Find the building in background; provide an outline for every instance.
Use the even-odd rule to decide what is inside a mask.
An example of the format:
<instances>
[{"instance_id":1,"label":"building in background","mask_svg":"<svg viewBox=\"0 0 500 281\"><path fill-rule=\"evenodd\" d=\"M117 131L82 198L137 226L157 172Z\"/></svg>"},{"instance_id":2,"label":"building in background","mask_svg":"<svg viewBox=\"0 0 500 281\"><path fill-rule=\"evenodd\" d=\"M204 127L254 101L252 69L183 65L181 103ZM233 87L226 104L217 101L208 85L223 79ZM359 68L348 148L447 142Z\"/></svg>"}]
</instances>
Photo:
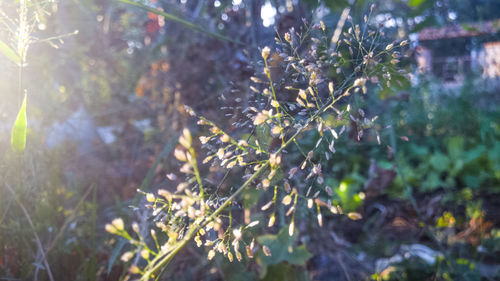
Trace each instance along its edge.
<instances>
[{"instance_id":1,"label":"building in background","mask_svg":"<svg viewBox=\"0 0 500 281\"><path fill-rule=\"evenodd\" d=\"M500 19L497 20L481 23L465 25L455 25L438 28L434 27L425 28L418 33L418 44L416 48L416 58L419 73L431 73L442 80L448 85L460 85L470 72L480 72L484 78L495 79L500 79Z\"/></svg>"}]
</instances>

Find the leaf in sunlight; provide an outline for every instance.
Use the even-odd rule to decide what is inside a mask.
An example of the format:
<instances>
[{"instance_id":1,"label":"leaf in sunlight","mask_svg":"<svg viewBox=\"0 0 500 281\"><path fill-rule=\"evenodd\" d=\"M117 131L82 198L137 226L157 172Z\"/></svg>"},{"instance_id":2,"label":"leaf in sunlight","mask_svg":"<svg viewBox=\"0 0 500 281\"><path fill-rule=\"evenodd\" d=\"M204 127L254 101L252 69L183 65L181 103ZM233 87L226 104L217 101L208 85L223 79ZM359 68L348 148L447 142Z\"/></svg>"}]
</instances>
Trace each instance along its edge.
<instances>
[{"instance_id":1,"label":"leaf in sunlight","mask_svg":"<svg viewBox=\"0 0 500 281\"><path fill-rule=\"evenodd\" d=\"M0 40L0 52L13 62L17 64L20 64L21 60L19 55L11 48L5 43L4 42Z\"/></svg>"},{"instance_id":2,"label":"leaf in sunlight","mask_svg":"<svg viewBox=\"0 0 500 281\"><path fill-rule=\"evenodd\" d=\"M24 151L26 144L26 134L27 124L26 107L27 95L25 94L22 104L17 116L12 130L11 137L11 146L14 151L19 152Z\"/></svg>"}]
</instances>

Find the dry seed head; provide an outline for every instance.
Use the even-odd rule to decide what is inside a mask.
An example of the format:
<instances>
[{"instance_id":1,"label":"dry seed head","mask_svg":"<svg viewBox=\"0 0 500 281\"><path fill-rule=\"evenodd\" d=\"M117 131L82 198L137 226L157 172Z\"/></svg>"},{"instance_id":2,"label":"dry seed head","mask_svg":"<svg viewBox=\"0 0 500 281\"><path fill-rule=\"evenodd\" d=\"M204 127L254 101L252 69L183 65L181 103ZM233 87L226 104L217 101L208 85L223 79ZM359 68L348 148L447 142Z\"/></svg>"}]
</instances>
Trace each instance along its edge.
<instances>
[{"instance_id":1,"label":"dry seed head","mask_svg":"<svg viewBox=\"0 0 500 281\"><path fill-rule=\"evenodd\" d=\"M192 142L192 138L190 132L187 128L185 128L183 129L183 133L179 138L179 143L187 149L189 149L191 146Z\"/></svg>"},{"instance_id":2,"label":"dry seed head","mask_svg":"<svg viewBox=\"0 0 500 281\"><path fill-rule=\"evenodd\" d=\"M187 157L184 151L180 149L176 148L174 151L174 155L176 159L182 162L186 162L187 161Z\"/></svg>"},{"instance_id":3,"label":"dry seed head","mask_svg":"<svg viewBox=\"0 0 500 281\"><path fill-rule=\"evenodd\" d=\"M106 224L105 227L105 229L108 233L115 234L117 233L117 229L112 225L110 224Z\"/></svg>"},{"instance_id":4,"label":"dry seed head","mask_svg":"<svg viewBox=\"0 0 500 281\"><path fill-rule=\"evenodd\" d=\"M224 135L221 135L220 140L225 143L229 142L230 141L230 137L226 134L222 134Z\"/></svg>"},{"instance_id":5,"label":"dry seed head","mask_svg":"<svg viewBox=\"0 0 500 281\"><path fill-rule=\"evenodd\" d=\"M285 205L289 205L291 203L292 199L291 195L287 195L282 199L282 203Z\"/></svg>"},{"instance_id":6,"label":"dry seed head","mask_svg":"<svg viewBox=\"0 0 500 281\"><path fill-rule=\"evenodd\" d=\"M303 107L306 107L306 104L299 98L301 97L297 97L296 102Z\"/></svg>"},{"instance_id":7,"label":"dry seed head","mask_svg":"<svg viewBox=\"0 0 500 281\"><path fill-rule=\"evenodd\" d=\"M320 25L323 32L327 31L326 30L326 29L325 25L323 21L320 21Z\"/></svg>"},{"instance_id":8,"label":"dry seed head","mask_svg":"<svg viewBox=\"0 0 500 281\"><path fill-rule=\"evenodd\" d=\"M247 225L247 227L251 228L249 227L253 227L259 224L261 222L259 221L254 221Z\"/></svg>"},{"instance_id":9,"label":"dry seed head","mask_svg":"<svg viewBox=\"0 0 500 281\"><path fill-rule=\"evenodd\" d=\"M233 234L236 240L237 238L237 240L241 239L242 235L242 233L240 229L234 229L233 232Z\"/></svg>"},{"instance_id":10,"label":"dry seed head","mask_svg":"<svg viewBox=\"0 0 500 281\"><path fill-rule=\"evenodd\" d=\"M391 50L393 48L393 44L391 43L392 44L388 44L385 49L387 51Z\"/></svg>"},{"instance_id":11,"label":"dry seed head","mask_svg":"<svg viewBox=\"0 0 500 281\"><path fill-rule=\"evenodd\" d=\"M325 190L328 194L330 196L334 195L333 194L333 192L330 186L326 186L325 189Z\"/></svg>"},{"instance_id":12,"label":"dry seed head","mask_svg":"<svg viewBox=\"0 0 500 281\"><path fill-rule=\"evenodd\" d=\"M302 89L300 89L298 94L299 94L300 97L305 100L307 99L307 95L306 91L305 91Z\"/></svg>"},{"instance_id":13,"label":"dry seed head","mask_svg":"<svg viewBox=\"0 0 500 281\"><path fill-rule=\"evenodd\" d=\"M267 46L266 46L262 49L261 54L263 59L266 60L267 60L268 56L269 57L271 49L270 51L270 48Z\"/></svg>"},{"instance_id":14,"label":"dry seed head","mask_svg":"<svg viewBox=\"0 0 500 281\"><path fill-rule=\"evenodd\" d=\"M328 85L330 94L333 94L334 92L334 83L333 82L329 82L329 84Z\"/></svg>"},{"instance_id":15,"label":"dry seed head","mask_svg":"<svg viewBox=\"0 0 500 281\"><path fill-rule=\"evenodd\" d=\"M335 130L333 128L329 128L330 131L332 135L335 139L338 139L339 137Z\"/></svg>"},{"instance_id":16,"label":"dry seed head","mask_svg":"<svg viewBox=\"0 0 500 281\"><path fill-rule=\"evenodd\" d=\"M133 252L129 251L125 252L120 258L120 260L126 263L127 262L132 259L134 255Z\"/></svg>"},{"instance_id":17,"label":"dry seed head","mask_svg":"<svg viewBox=\"0 0 500 281\"><path fill-rule=\"evenodd\" d=\"M132 228L134 232L139 233L140 231L139 226L137 222L133 222L135 223L132 223Z\"/></svg>"},{"instance_id":18,"label":"dry seed head","mask_svg":"<svg viewBox=\"0 0 500 281\"><path fill-rule=\"evenodd\" d=\"M266 189L269 187L270 183L269 179L263 179L261 183L262 183L263 188Z\"/></svg>"},{"instance_id":19,"label":"dry seed head","mask_svg":"<svg viewBox=\"0 0 500 281\"><path fill-rule=\"evenodd\" d=\"M154 195L155 194L149 193L146 194L146 199L147 201L152 203L156 201L156 199Z\"/></svg>"},{"instance_id":20,"label":"dry seed head","mask_svg":"<svg viewBox=\"0 0 500 281\"><path fill-rule=\"evenodd\" d=\"M259 125L265 122L267 118L267 117L264 113L260 112L259 112L254 119L253 124L255 125Z\"/></svg>"},{"instance_id":21,"label":"dry seed head","mask_svg":"<svg viewBox=\"0 0 500 281\"><path fill-rule=\"evenodd\" d=\"M290 43L291 41L291 36L289 32L286 32L284 36L286 41L286 42Z\"/></svg>"},{"instance_id":22,"label":"dry seed head","mask_svg":"<svg viewBox=\"0 0 500 281\"><path fill-rule=\"evenodd\" d=\"M238 261L241 262L242 258L242 256L240 252L235 249L235 254Z\"/></svg>"},{"instance_id":23,"label":"dry seed head","mask_svg":"<svg viewBox=\"0 0 500 281\"><path fill-rule=\"evenodd\" d=\"M112 226L116 228L116 230L120 231L124 230L124 223L123 219L119 218L115 218L112 222Z\"/></svg>"},{"instance_id":24,"label":"dry seed head","mask_svg":"<svg viewBox=\"0 0 500 281\"><path fill-rule=\"evenodd\" d=\"M307 155L307 159L312 159L314 153L311 149L311 151L309 151Z\"/></svg>"},{"instance_id":25,"label":"dry seed head","mask_svg":"<svg viewBox=\"0 0 500 281\"><path fill-rule=\"evenodd\" d=\"M142 250L141 253L141 257L146 260L150 259L149 258L149 254L150 255L149 251L145 250Z\"/></svg>"},{"instance_id":26,"label":"dry seed head","mask_svg":"<svg viewBox=\"0 0 500 281\"><path fill-rule=\"evenodd\" d=\"M274 153L272 154L271 154L269 159L270 165L271 167L275 167L281 164L281 154L278 154Z\"/></svg>"},{"instance_id":27,"label":"dry seed head","mask_svg":"<svg viewBox=\"0 0 500 281\"><path fill-rule=\"evenodd\" d=\"M351 212L346 215L352 220L357 220L362 219L362 218L361 214L355 212Z\"/></svg>"},{"instance_id":28,"label":"dry seed head","mask_svg":"<svg viewBox=\"0 0 500 281\"><path fill-rule=\"evenodd\" d=\"M289 226L289 236L293 236L295 227L294 226L294 221L292 220Z\"/></svg>"},{"instance_id":29,"label":"dry seed head","mask_svg":"<svg viewBox=\"0 0 500 281\"><path fill-rule=\"evenodd\" d=\"M261 208L262 211L264 211L270 208L274 202L272 201L269 202L263 206Z\"/></svg>"},{"instance_id":30,"label":"dry seed head","mask_svg":"<svg viewBox=\"0 0 500 281\"><path fill-rule=\"evenodd\" d=\"M324 182L324 178L322 176L318 176L317 181L318 184L322 185Z\"/></svg>"},{"instance_id":31,"label":"dry seed head","mask_svg":"<svg viewBox=\"0 0 500 281\"><path fill-rule=\"evenodd\" d=\"M173 181L177 179L176 175L172 173L167 174L166 176L169 180Z\"/></svg>"},{"instance_id":32,"label":"dry seed head","mask_svg":"<svg viewBox=\"0 0 500 281\"><path fill-rule=\"evenodd\" d=\"M131 265L129 269L129 273L134 274L139 274L141 272L140 268L136 265Z\"/></svg>"},{"instance_id":33,"label":"dry seed head","mask_svg":"<svg viewBox=\"0 0 500 281\"><path fill-rule=\"evenodd\" d=\"M255 83L261 83L264 82L260 79L256 77L251 77L250 79Z\"/></svg>"},{"instance_id":34,"label":"dry seed head","mask_svg":"<svg viewBox=\"0 0 500 281\"><path fill-rule=\"evenodd\" d=\"M230 169L235 166L236 166L236 165L238 161L236 160L229 162L226 167L228 168L226 169Z\"/></svg>"},{"instance_id":35,"label":"dry seed head","mask_svg":"<svg viewBox=\"0 0 500 281\"><path fill-rule=\"evenodd\" d=\"M248 244L245 248L247 255L249 258L253 258L253 253L251 248Z\"/></svg>"},{"instance_id":36,"label":"dry seed head","mask_svg":"<svg viewBox=\"0 0 500 281\"><path fill-rule=\"evenodd\" d=\"M228 252L227 256L229 261L232 262L233 262L233 256L231 252Z\"/></svg>"},{"instance_id":37,"label":"dry seed head","mask_svg":"<svg viewBox=\"0 0 500 281\"><path fill-rule=\"evenodd\" d=\"M318 224L321 228L323 226L323 222L321 213L320 212L317 216Z\"/></svg>"},{"instance_id":38,"label":"dry seed head","mask_svg":"<svg viewBox=\"0 0 500 281\"><path fill-rule=\"evenodd\" d=\"M215 255L215 251L213 250L214 249L210 250L207 256L208 261L209 260L212 260Z\"/></svg>"},{"instance_id":39,"label":"dry seed head","mask_svg":"<svg viewBox=\"0 0 500 281\"><path fill-rule=\"evenodd\" d=\"M275 214L273 213L270 218L268 223L268 227L272 227L274 225L275 221Z\"/></svg>"},{"instance_id":40,"label":"dry seed head","mask_svg":"<svg viewBox=\"0 0 500 281\"><path fill-rule=\"evenodd\" d=\"M197 235L194 239L194 240L196 243L197 247L201 247L203 243L202 242L200 236Z\"/></svg>"},{"instance_id":41,"label":"dry seed head","mask_svg":"<svg viewBox=\"0 0 500 281\"><path fill-rule=\"evenodd\" d=\"M287 193L289 193L291 191L291 187L288 181L286 179L284 182L284 188Z\"/></svg>"},{"instance_id":42,"label":"dry seed head","mask_svg":"<svg viewBox=\"0 0 500 281\"><path fill-rule=\"evenodd\" d=\"M274 126L272 129L271 133L275 136L279 135L281 133L282 129L282 128L278 126Z\"/></svg>"},{"instance_id":43,"label":"dry seed head","mask_svg":"<svg viewBox=\"0 0 500 281\"><path fill-rule=\"evenodd\" d=\"M355 80L353 84L353 87L360 87L365 85L366 81L366 79L364 78L359 78Z\"/></svg>"},{"instance_id":44,"label":"dry seed head","mask_svg":"<svg viewBox=\"0 0 500 281\"><path fill-rule=\"evenodd\" d=\"M217 152L217 156L219 159L220 160L224 159L223 158L225 153L223 148L219 148Z\"/></svg>"},{"instance_id":45,"label":"dry seed head","mask_svg":"<svg viewBox=\"0 0 500 281\"><path fill-rule=\"evenodd\" d=\"M267 246L263 245L265 246L262 246L263 251L266 256L270 256L272 255L270 250Z\"/></svg>"}]
</instances>

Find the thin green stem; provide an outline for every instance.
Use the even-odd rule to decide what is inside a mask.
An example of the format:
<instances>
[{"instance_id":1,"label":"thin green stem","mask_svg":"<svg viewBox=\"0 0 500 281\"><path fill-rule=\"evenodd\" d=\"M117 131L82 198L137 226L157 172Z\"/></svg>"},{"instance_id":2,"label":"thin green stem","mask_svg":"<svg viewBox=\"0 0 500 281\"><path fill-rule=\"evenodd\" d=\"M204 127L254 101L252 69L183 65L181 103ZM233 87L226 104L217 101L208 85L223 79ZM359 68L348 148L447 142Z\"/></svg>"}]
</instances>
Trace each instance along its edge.
<instances>
[{"instance_id":1,"label":"thin green stem","mask_svg":"<svg viewBox=\"0 0 500 281\"><path fill-rule=\"evenodd\" d=\"M193 169L197 183L198 183L200 191L200 198L204 199L203 198L204 194L204 190L201 177L199 171L196 158L196 154L193 148L191 147L189 148L189 152L191 155L191 165L193 168Z\"/></svg>"}]
</instances>

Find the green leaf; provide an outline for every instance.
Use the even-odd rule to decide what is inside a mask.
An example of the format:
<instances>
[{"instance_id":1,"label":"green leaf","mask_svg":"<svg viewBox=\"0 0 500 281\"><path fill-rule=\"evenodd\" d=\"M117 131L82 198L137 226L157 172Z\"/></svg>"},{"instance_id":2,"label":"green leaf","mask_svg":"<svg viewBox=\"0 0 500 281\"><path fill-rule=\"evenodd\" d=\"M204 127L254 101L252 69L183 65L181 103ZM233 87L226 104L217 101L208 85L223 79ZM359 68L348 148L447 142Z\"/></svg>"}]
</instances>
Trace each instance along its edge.
<instances>
[{"instance_id":1,"label":"green leaf","mask_svg":"<svg viewBox=\"0 0 500 281\"><path fill-rule=\"evenodd\" d=\"M122 251L123 247L128 244L128 241L125 239L120 239L119 241L113 250L110 257L108 261L107 272L108 275L111 271L114 264L114 263Z\"/></svg>"},{"instance_id":2,"label":"green leaf","mask_svg":"<svg viewBox=\"0 0 500 281\"><path fill-rule=\"evenodd\" d=\"M307 271L300 268L296 266L284 263L281 263L277 265L270 265L266 276L260 281L305 281L309 280Z\"/></svg>"},{"instance_id":3,"label":"green leaf","mask_svg":"<svg viewBox=\"0 0 500 281\"><path fill-rule=\"evenodd\" d=\"M0 40L0 53L1 53L6 56L6 57L12 61L17 64L20 64L21 60L19 55L7 45L7 44Z\"/></svg>"},{"instance_id":4,"label":"green leaf","mask_svg":"<svg viewBox=\"0 0 500 281\"><path fill-rule=\"evenodd\" d=\"M410 0L409 2L408 0L408 5L411 7L417 7L421 5L426 1L424 0Z\"/></svg>"},{"instance_id":5,"label":"green leaf","mask_svg":"<svg viewBox=\"0 0 500 281\"><path fill-rule=\"evenodd\" d=\"M432 166L436 171L441 172L446 170L449 168L450 162L449 158L445 155L440 153L435 153L437 154L432 155L429 160Z\"/></svg>"},{"instance_id":6,"label":"green leaf","mask_svg":"<svg viewBox=\"0 0 500 281\"><path fill-rule=\"evenodd\" d=\"M24 151L26 144L27 117L26 114L26 105L27 95L25 94L23 101L12 130L11 137L11 146L14 151L19 152Z\"/></svg>"},{"instance_id":7,"label":"green leaf","mask_svg":"<svg viewBox=\"0 0 500 281\"><path fill-rule=\"evenodd\" d=\"M163 16L166 19L175 22L179 23L189 28L198 32L203 33L218 39L238 44L243 45L243 43L239 41L223 35L217 33L211 32L198 25L194 24L175 15L162 11L158 10L155 8L145 5L141 3L130 0L116 0L129 5L134 6L152 13Z\"/></svg>"},{"instance_id":8,"label":"green leaf","mask_svg":"<svg viewBox=\"0 0 500 281\"><path fill-rule=\"evenodd\" d=\"M262 245L267 246L270 250L272 256L267 256L261 251L258 252L256 258L257 263L261 266L262 270L260 276L262 278L266 276L268 266L278 264L282 262L287 262L290 264L299 265L303 266L308 259L312 256L308 251L304 245L297 247L293 245L297 236L296 232L293 236L289 236L288 231L288 227L283 227L277 235L270 234L259 236L256 240Z\"/></svg>"}]
</instances>

